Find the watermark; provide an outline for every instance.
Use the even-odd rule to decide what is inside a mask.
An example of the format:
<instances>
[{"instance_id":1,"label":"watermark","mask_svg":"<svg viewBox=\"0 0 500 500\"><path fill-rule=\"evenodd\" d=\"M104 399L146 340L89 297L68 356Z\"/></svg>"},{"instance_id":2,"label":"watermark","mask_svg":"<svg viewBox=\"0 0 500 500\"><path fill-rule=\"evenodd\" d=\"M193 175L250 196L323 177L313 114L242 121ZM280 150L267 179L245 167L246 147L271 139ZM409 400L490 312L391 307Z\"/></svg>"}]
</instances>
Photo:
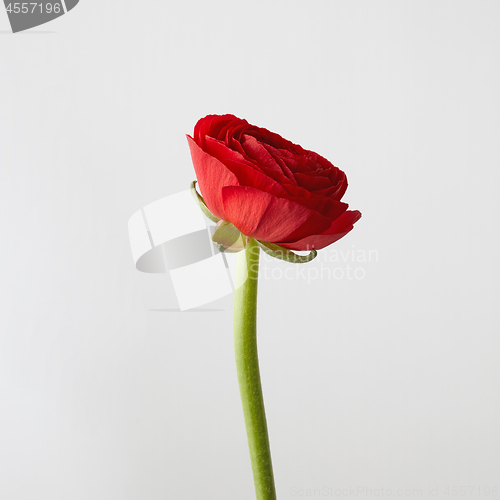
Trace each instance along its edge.
<instances>
[{"instance_id":1,"label":"watermark","mask_svg":"<svg viewBox=\"0 0 500 500\"><path fill-rule=\"evenodd\" d=\"M371 264L379 262L379 252L375 249L360 249L353 245L348 249L338 249L328 247L318 252L317 257L309 264L295 264L285 267L278 267L272 263L273 258L264 253L262 255L261 275L262 279L275 280L305 280L309 285L312 281L321 280L352 280L359 281L365 279L367 272L367 267ZM268 261L271 265L265 265Z\"/></svg>"},{"instance_id":2,"label":"watermark","mask_svg":"<svg viewBox=\"0 0 500 500\"><path fill-rule=\"evenodd\" d=\"M22 31L50 22L50 21L62 16L74 8L78 4L79 0L56 0L29 2L13 2L9 0L4 0L5 9L6 9L13 34Z\"/></svg>"},{"instance_id":3,"label":"watermark","mask_svg":"<svg viewBox=\"0 0 500 500\"><path fill-rule=\"evenodd\" d=\"M499 496L499 490L498 486L482 486L460 485L434 486L428 486L424 488L418 487L399 487L371 486L361 485L345 487L325 486L318 487L305 487L291 486L289 490L289 496L295 498L344 498L348 497L371 498L410 498L461 497L485 497L494 498Z\"/></svg>"},{"instance_id":4,"label":"watermark","mask_svg":"<svg viewBox=\"0 0 500 500\"><path fill-rule=\"evenodd\" d=\"M387 488L382 486L378 487L358 486L352 486L343 488L328 486L324 486L320 488L300 488L296 486L290 486L290 496L302 498L321 497L395 497L424 497L424 490L421 488Z\"/></svg>"},{"instance_id":5,"label":"watermark","mask_svg":"<svg viewBox=\"0 0 500 500\"><path fill-rule=\"evenodd\" d=\"M129 220L129 234L132 256L137 270L147 273L169 273L181 311L196 308L230 294L243 285L247 279L280 280L295 280L310 283L317 280L344 280L359 281L365 279L369 266L379 261L379 252L374 249L360 249L353 245L349 248L327 247L318 251L316 257L309 262L295 263L280 261L279 256L289 256L284 249L273 252L278 258L270 256L260 245L252 245L245 250L248 266L243 266L240 274L236 273L236 262L242 251L235 253L220 250L220 245L214 244L212 238L216 227L207 223L206 219L192 199L191 190L186 190L150 203L132 215ZM308 255L314 249L305 249L295 254ZM172 214L182 214L182 217L172 217Z\"/></svg>"}]
</instances>

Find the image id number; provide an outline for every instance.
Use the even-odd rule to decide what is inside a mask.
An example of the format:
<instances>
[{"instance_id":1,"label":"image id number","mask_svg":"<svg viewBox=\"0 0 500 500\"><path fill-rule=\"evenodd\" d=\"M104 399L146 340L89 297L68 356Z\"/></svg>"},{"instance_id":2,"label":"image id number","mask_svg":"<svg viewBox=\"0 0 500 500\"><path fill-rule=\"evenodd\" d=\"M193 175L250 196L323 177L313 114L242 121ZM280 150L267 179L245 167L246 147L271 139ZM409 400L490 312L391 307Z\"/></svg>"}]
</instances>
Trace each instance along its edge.
<instances>
[{"instance_id":1,"label":"image id number","mask_svg":"<svg viewBox=\"0 0 500 500\"><path fill-rule=\"evenodd\" d=\"M58 14L62 12L62 7L61 3L56 2L52 3L46 2L41 3L37 2L32 3L24 2L22 3L9 3L6 8L7 12L12 13L45 13L49 14L54 13Z\"/></svg>"}]
</instances>

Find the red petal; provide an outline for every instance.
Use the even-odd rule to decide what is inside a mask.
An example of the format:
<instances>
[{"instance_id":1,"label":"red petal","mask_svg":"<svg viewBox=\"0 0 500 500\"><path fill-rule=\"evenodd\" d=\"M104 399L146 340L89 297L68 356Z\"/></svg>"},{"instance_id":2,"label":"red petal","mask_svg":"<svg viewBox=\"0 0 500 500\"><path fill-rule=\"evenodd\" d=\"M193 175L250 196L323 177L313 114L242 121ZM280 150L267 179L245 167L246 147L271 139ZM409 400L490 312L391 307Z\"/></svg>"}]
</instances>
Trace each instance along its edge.
<instances>
[{"instance_id":1,"label":"red petal","mask_svg":"<svg viewBox=\"0 0 500 500\"><path fill-rule=\"evenodd\" d=\"M251 131L247 132L254 137L260 142L270 146L278 149L282 149L286 150L290 152L294 155L303 155L308 152L299 145L295 144L279 135L268 130L260 127L252 126Z\"/></svg>"},{"instance_id":2,"label":"red petal","mask_svg":"<svg viewBox=\"0 0 500 500\"><path fill-rule=\"evenodd\" d=\"M211 138L207 138L206 144L207 152L223 163L230 170L237 176L239 185L252 187L269 193L278 197L283 197L287 196L287 192L282 185L265 174L249 160L245 158L242 154L229 148L222 143Z\"/></svg>"},{"instance_id":3,"label":"red petal","mask_svg":"<svg viewBox=\"0 0 500 500\"><path fill-rule=\"evenodd\" d=\"M299 204L301 204L322 214L332 221L338 217L347 210L348 204L338 201L332 197L320 195L318 191L312 193L299 186L286 184L284 187L288 193L285 197Z\"/></svg>"},{"instance_id":4,"label":"red petal","mask_svg":"<svg viewBox=\"0 0 500 500\"><path fill-rule=\"evenodd\" d=\"M273 242L286 240L290 238L299 239L311 233L316 234L323 232L331 225L330 220L315 211L284 198L278 198L270 194L250 187L238 186L231 186L222 188L222 195L225 215L227 220L234 224L242 233L250 237L264 241Z\"/></svg>"},{"instance_id":5,"label":"red petal","mask_svg":"<svg viewBox=\"0 0 500 500\"><path fill-rule=\"evenodd\" d=\"M294 174L294 176L299 186L303 187L309 191L316 191L328 188L332 186L331 180L327 177L322 176L318 174L311 173L307 174L298 172Z\"/></svg>"},{"instance_id":6,"label":"red petal","mask_svg":"<svg viewBox=\"0 0 500 500\"><path fill-rule=\"evenodd\" d=\"M319 190L314 193L319 194L329 197L333 200L340 200L346 192L348 185L347 179L344 175L337 184L329 188L323 190Z\"/></svg>"},{"instance_id":7,"label":"red petal","mask_svg":"<svg viewBox=\"0 0 500 500\"><path fill-rule=\"evenodd\" d=\"M331 221L333 221L342 215L347 209L349 205L345 203L320 196L311 195L310 197L292 196L287 196L288 199L318 212L326 217Z\"/></svg>"},{"instance_id":8,"label":"red petal","mask_svg":"<svg viewBox=\"0 0 500 500\"><path fill-rule=\"evenodd\" d=\"M281 169L284 176L286 176L292 183L296 183L296 181L293 174L280 156L274 153L279 150L277 150L268 145L263 144L266 149L272 156Z\"/></svg>"},{"instance_id":9,"label":"red petal","mask_svg":"<svg viewBox=\"0 0 500 500\"><path fill-rule=\"evenodd\" d=\"M329 229L321 234L312 235L291 243L275 243L277 244L291 250L309 250L314 249L319 250L331 244L340 239L347 234L353 229L353 224L361 218L361 213L358 211L347 211L332 223Z\"/></svg>"},{"instance_id":10,"label":"red petal","mask_svg":"<svg viewBox=\"0 0 500 500\"><path fill-rule=\"evenodd\" d=\"M196 143L202 148L206 137L217 137L221 130L222 129L232 123L232 127L242 124L250 125L246 121L230 114L224 115L208 115L198 121L195 126L193 136Z\"/></svg>"},{"instance_id":11,"label":"red petal","mask_svg":"<svg viewBox=\"0 0 500 500\"><path fill-rule=\"evenodd\" d=\"M238 178L223 164L220 161L206 153L198 146L192 138L188 135L187 137L192 159L201 193L209 210L217 217L226 220L222 200L222 188L225 186L239 186Z\"/></svg>"},{"instance_id":12,"label":"red petal","mask_svg":"<svg viewBox=\"0 0 500 500\"><path fill-rule=\"evenodd\" d=\"M274 172L281 177L284 177L282 170L277 164L275 160L265 147L257 141L254 137L244 134L241 143L244 150L248 157L254 160L259 165L261 169L267 173Z\"/></svg>"}]
</instances>

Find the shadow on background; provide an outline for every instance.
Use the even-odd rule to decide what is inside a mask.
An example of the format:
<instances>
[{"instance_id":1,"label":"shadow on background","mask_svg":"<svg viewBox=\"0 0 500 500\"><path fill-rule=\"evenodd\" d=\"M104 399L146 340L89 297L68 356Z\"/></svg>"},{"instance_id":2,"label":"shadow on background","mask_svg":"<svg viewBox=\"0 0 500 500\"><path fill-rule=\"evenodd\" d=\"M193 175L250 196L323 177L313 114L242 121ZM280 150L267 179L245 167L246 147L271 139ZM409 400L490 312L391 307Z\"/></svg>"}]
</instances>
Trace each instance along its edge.
<instances>
[{"instance_id":1,"label":"shadow on background","mask_svg":"<svg viewBox=\"0 0 500 500\"><path fill-rule=\"evenodd\" d=\"M14 33L11 31L0 31L0 34L7 34L14 35L14 34L18 35L41 34L50 34L57 33L54 31L30 31Z\"/></svg>"},{"instance_id":2,"label":"shadow on background","mask_svg":"<svg viewBox=\"0 0 500 500\"><path fill-rule=\"evenodd\" d=\"M179 309L149 309L150 312L181 312L185 313L196 312L215 312L224 311L224 309L210 309L195 308L183 311Z\"/></svg>"}]
</instances>

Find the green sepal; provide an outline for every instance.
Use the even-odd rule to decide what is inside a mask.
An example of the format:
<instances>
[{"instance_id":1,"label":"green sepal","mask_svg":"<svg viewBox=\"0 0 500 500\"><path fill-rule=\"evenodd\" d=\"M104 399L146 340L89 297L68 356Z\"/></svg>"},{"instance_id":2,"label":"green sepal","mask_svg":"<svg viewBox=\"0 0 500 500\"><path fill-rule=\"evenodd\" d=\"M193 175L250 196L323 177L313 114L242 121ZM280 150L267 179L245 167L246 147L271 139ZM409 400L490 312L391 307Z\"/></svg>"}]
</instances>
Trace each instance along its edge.
<instances>
[{"instance_id":1,"label":"green sepal","mask_svg":"<svg viewBox=\"0 0 500 500\"><path fill-rule=\"evenodd\" d=\"M212 240L220 252L235 253L244 250L248 243L248 238L244 235L232 224L226 221L220 220L217 224L216 228L212 237Z\"/></svg>"},{"instance_id":2,"label":"green sepal","mask_svg":"<svg viewBox=\"0 0 500 500\"><path fill-rule=\"evenodd\" d=\"M273 257L282 260L293 263L306 263L314 259L317 255L317 251L313 249L311 251L308 255L298 255L288 249L282 247L278 245L267 242L256 241L259 245L264 251L264 252Z\"/></svg>"},{"instance_id":3,"label":"green sepal","mask_svg":"<svg viewBox=\"0 0 500 500\"><path fill-rule=\"evenodd\" d=\"M190 184L191 193L198 204L200 208L207 218L216 223L221 219L216 218L210 211L207 207L202 196L198 193L195 186L196 186L197 181L195 180Z\"/></svg>"}]
</instances>

